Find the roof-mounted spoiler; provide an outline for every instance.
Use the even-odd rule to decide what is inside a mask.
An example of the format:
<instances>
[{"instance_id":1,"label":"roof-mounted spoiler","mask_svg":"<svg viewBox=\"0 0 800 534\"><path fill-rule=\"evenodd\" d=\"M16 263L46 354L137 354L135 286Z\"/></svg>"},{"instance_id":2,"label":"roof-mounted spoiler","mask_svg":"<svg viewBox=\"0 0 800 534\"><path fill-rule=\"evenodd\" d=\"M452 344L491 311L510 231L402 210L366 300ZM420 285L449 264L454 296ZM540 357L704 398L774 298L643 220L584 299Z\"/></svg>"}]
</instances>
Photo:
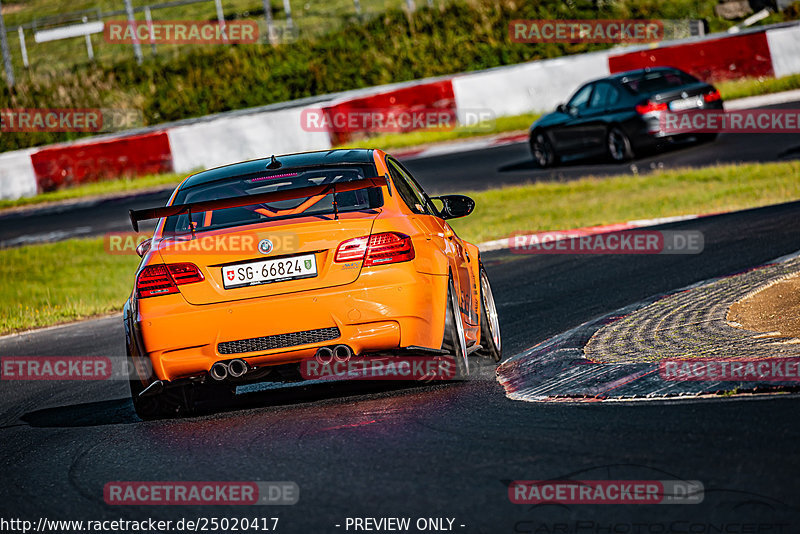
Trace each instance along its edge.
<instances>
[{"instance_id":1,"label":"roof-mounted spoiler","mask_svg":"<svg viewBox=\"0 0 800 534\"><path fill-rule=\"evenodd\" d=\"M384 177L374 177L357 180L314 186L305 187L252 195L212 200L154 208L138 210L129 209L129 215L134 231L139 231L138 222L144 220L155 219L187 213L187 214L273 202L353 191L384 186L388 185L388 179ZM334 213L338 216L338 206L334 197Z\"/></svg>"}]
</instances>

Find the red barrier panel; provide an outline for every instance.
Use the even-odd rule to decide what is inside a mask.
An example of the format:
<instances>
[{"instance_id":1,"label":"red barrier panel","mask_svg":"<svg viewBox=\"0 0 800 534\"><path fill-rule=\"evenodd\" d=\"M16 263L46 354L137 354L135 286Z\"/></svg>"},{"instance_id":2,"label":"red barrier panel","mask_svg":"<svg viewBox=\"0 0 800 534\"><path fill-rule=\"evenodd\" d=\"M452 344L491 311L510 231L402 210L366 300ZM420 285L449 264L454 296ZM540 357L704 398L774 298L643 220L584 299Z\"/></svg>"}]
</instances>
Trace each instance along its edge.
<instances>
[{"instance_id":1,"label":"red barrier panel","mask_svg":"<svg viewBox=\"0 0 800 534\"><path fill-rule=\"evenodd\" d=\"M759 32L673 46L666 46L609 57L609 70L613 73L655 66L673 66L686 71L705 81L716 81L749 77L773 77L774 73L771 60L771 56L765 32Z\"/></svg>"},{"instance_id":2,"label":"red barrier panel","mask_svg":"<svg viewBox=\"0 0 800 534\"><path fill-rule=\"evenodd\" d=\"M332 143L336 145L350 141L358 133L366 134L374 131L365 125L374 124L374 120L365 120L365 114L373 113L377 116L391 121L393 112L419 112L427 115L436 110L449 113L454 120L456 111L456 106L451 80L421 84L350 100L322 108L327 122ZM397 131L409 131L417 129L413 124L409 128L402 127ZM342 121L342 117L354 119L351 121Z\"/></svg>"},{"instance_id":3,"label":"red barrier panel","mask_svg":"<svg viewBox=\"0 0 800 534\"><path fill-rule=\"evenodd\" d=\"M114 178L172 171L172 158L168 137L165 131L156 132L101 141L45 148L32 154L31 158L39 190L45 192L72 185Z\"/></svg>"}]
</instances>

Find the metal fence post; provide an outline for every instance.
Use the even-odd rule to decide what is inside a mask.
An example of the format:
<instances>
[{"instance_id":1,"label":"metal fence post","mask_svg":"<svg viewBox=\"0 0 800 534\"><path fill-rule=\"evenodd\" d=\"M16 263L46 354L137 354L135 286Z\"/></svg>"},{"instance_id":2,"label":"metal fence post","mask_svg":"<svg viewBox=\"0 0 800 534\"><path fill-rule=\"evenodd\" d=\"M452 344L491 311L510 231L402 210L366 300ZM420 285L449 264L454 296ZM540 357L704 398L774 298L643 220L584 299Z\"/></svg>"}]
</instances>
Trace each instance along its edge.
<instances>
[{"instance_id":1,"label":"metal fence post","mask_svg":"<svg viewBox=\"0 0 800 534\"><path fill-rule=\"evenodd\" d=\"M226 33L225 21L223 9L221 4L221 0L215 0L215 2L217 17L221 30L223 41L227 43L228 39Z\"/></svg>"},{"instance_id":2,"label":"metal fence post","mask_svg":"<svg viewBox=\"0 0 800 534\"><path fill-rule=\"evenodd\" d=\"M275 44L275 31L272 11L271 2L270 0L263 0L263 4L265 17L267 26L267 32L268 42L273 45Z\"/></svg>"},{"instance_id":3,"label":"metal fence post","mask_svg":"<svg viewBox=\"0 0 800 534\"><path fill-rule=\"evenodd\" d=\"M10 88L14 86L15 82L11 60L10 51L9 51L7 38L4 20L2 14L2 1L0 1L0 47L2 50L3 62L8 86Z\"/></svg>"},{"instance_id":4,"label":"metal fence post","mask_svg":"<svg viewBox=\"0 0 800 534\"><path fill-rule=\"evenodd\" d=\"M18 33L21 52L24 67L29 69L29 62L28 58L26 45L24 31L22 26L18 26Z\"/></svg>"},{"instance_id":5,"label":"metal fence post","mask_svg":"<svg viewBox=\"0 0 800 534\"><path fill-rule=\"evenodd\" d=\"M86 45L87 49L87 53L90 61L94 61L94 54L90 34L86 32L85 37ZM82 21L84 24L88 22L88 18L83 16Z\"/></svg>"},{"instance_id":6,"label":"metal fence post","mask_svg":"<svg viewBox=\"0 0 800 534\"><path fill-rule=\"evenodd\" d=\"M150 37L150 42L152 55L155 56L156 54L156 46L154 37L153 32L153 27L150 6L145 6L144 9L145 20L148 26L149 33Z\"/></svg>"},{"instance_id":7,"label":"metal fence post","mask_svg":"<svg viewBox=\"0 0 800 534\"><path fill-rule=\"evenodd\" d=\"M284 8L285 13L287 21L287 28L289 35L292 35L294 27L291 10L290 0L283 0Z\"/></svg>"},{"instance_id":8,"label":"metal fence post","mask_svg":"<svg viewBox=\"0 0 800 534\"><path fill-rule=\"evenodd\" d=\"M137 30L133 8L130 0L125 0L125 5L128 21L132 34L133 48L137 63L141 65L143 60L142 52Z\"/></svg>"}]
</instances>

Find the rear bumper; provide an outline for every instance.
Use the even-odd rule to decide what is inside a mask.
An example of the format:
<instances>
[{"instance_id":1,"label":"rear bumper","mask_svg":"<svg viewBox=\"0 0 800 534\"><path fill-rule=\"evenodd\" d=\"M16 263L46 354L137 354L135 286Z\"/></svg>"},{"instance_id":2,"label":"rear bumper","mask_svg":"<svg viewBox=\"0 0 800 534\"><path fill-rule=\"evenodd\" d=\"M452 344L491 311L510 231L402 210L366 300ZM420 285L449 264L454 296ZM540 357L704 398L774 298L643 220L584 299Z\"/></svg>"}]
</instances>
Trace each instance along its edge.
<instances>
[{"instance_id":1,"label":"rear bumper","mask_svg":"<svg viewBox=\"0 0 800 534\"><path fill-rule=\"evenodd\" d=\"M655 113L639 118L636 130L632 136L635 146L643 148L649 147L653 147L674 141L691 137L694 138L705 134L689 130L683 131L666 130L663 115L659 113ZM717 101L707 104L702 108L696 111L723 111L724 107L722 101Z\"/></svg>"},{"instance_id":2,"label":"rear bumper","mask_svg":"<svg viewBox=\"0 0 800 534\"><path fill-rule=\"evenodd\" d=\"M134 326L141 334L142 353L151 360L156 378L167 380L202 375L217 361L242 358L255 367L298 362L314 356L317 347L342 343L349 345L356 355L410 346L439 348L442 338L448 277L418 273L410 262L365 269L354 283L343 286L208 305L190 305L178 294L139 300L138 314ZM277 335L337 328L340 335L332 340L328 334L324 340L272 349L238 352L252 348L252 344L236 342L232 353L229 345L221 354L219 344Z\"/></svg>"}]
</instances>

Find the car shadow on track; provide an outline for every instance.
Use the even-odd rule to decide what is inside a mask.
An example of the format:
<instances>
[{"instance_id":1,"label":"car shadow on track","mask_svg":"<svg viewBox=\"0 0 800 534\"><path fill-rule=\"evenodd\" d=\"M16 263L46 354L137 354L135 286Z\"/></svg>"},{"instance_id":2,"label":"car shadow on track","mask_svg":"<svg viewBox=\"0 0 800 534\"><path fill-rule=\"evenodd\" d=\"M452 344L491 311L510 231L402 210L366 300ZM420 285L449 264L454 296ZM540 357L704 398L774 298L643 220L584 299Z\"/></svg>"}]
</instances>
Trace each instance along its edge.
<instances>
[{"instance_id":1,"label":"car shadow on track","mask_svg":"<svg viewBox=\"0 0 800 534\"><path fill-rule=\"evenodd\" d=\"M424 392L431 389L458 387L464 383L438 383L379 381L342 381L329 383L297 386L240 394L233 399L199 404L195 412L182 418L186 420L232 411L262 408L286 408L299 404L332 400L358 400L361 395L404 393L411 391ZM47 428L58 427L66 428L128 424L143 422L134 412L131 400L125 398L55 407L32 411L22 415L19 419L33 427Z\"/></svg>"},{"instance_id":2,"label":"car shadow on track","mask_svg":"<svg viewBox=\"0 0 800 534\"><path fill-rule=\"evenodd\" d=\"M558 165L547 168L542 168L531 158L504 165L497 169L501 173L527 171L534 171L544 174L548 174L555 179L559 178L561 173L568 173L582 167L596 167L599 174L624 173L632 172L632 168L650 164L650 158L667 157L683 150L706 146L713 142L702 139L690 139L662 145L659 149L649 149L643 150L632 160L620 163L611 161L607 156L600 155L580 156L572 156L561 161Z\"/></svg>"}]
</instances>

